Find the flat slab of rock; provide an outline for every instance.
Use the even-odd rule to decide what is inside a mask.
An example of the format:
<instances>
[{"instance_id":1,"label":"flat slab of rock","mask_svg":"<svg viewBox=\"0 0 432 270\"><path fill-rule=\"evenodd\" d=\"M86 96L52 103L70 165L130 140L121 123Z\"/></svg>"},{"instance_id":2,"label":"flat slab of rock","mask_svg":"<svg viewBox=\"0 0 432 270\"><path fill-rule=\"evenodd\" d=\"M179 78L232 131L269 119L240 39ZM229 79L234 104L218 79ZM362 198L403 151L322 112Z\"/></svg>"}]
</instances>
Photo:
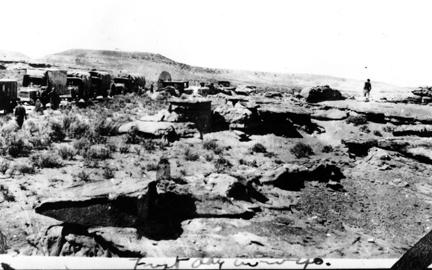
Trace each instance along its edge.
<instances>
[{"instance_id":1,"label":"flat slab of rock","mask_svg":"<svg viewBox=\"0 0 432 270\"><path fill-rule=\"evenodd\" d=\"M311 116L312 119L323 120L342 120L347 118L348 117L348 113L344 111L336 109L331 109L327 110L318 110L312 113Z\"/></svg>"},{"instance_id":2,"label":"flat slab of rock","mask_svg":"<svg viewBox=\"0 0 432 270\"><path fill-rule=\"evenodd\" d=\"M431 137L432 135L432 125L418 124L416 125L407 125L397 126L393 131L393 135L396 136L410 136Z\"/></svg>"},{"instance_id":3,"label":"flat slab of rock","mask_svg":"<svg viewBox=\"0 0 432 270\"><path fill-rule=\"evenodd\" d=\"M139 132L150 134L157 136L164 134L167 130L174 129L174 125L171 123L167 122L163 122L143 121L138 120L136 121L135 121L123 124L118 128L118 132L119 134L123 134L128 132L133 128L131 127L135 127L137 128Z\"/></svg>"},{"instance_id":4,"label":"flat slab of rock","mask_svg":"<svg viewBox=\"0 0 432 270\"><path fill-rule=\"evenodd\" d=\"M390 120L389 121L393 120L396 122L406 122L408 123L417 121L425 123L432 123L432 106L428 106L413 104L399 104L395 103L375 102L366 102L354 100L345 100L343 101L327 101L320 103L320 104L329 108L335 108L343 110L350 110L358 113L365 114L376 114L380 113Z\"/></svg>"}]
</instances>

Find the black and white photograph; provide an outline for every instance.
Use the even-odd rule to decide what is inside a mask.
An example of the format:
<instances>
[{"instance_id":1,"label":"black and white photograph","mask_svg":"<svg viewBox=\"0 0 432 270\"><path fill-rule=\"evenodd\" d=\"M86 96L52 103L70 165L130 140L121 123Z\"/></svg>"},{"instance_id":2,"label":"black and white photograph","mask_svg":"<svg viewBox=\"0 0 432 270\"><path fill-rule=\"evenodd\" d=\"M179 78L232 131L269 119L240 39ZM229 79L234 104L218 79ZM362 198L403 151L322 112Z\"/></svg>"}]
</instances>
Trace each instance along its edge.
<instances>
[{"instance_id":1,"label":"black and white photograph","mask_svg":"<svg viewBox=\"0 0 432 270\"><path fill-rule=\"evenodd\" d=\"M47 260L59 258L101 259L109 267L120 267L109 262L125 258L177 258L174 264L131 263L131 267L173 269L188 260L195 267L214 267L222 270L229 264L219 258L235 260L232 267L255 267L251 260L261 263L258 268L274 267L288 261L302 269L313 266L331 269L331 259L356 262L358 267L374 260L389 269L404 256L422 256L424 270L432 261L432 182L432 3L428 1L258 0L82 0L66 1L44 0L3 0L0 4L0 252L0 258L43 258ZM7 262L2 264L3 270L31 267ZM76 261L70 268L87 266Z\"/></svg>"}]
</instances>

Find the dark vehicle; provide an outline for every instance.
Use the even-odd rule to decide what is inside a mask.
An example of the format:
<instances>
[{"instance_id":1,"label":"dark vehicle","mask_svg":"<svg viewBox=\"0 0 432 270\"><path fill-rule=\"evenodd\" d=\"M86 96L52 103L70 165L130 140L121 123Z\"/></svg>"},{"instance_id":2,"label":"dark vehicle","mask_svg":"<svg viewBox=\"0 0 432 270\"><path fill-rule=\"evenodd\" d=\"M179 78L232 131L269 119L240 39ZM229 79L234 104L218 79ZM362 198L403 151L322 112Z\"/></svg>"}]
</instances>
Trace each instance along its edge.
<instances>
[{"instance_id":1,"label":"dark vehicle","mask_svg":"<svg viewBox=\"0 0 432 270\"><path fill-rule=\"evenodd\" d=\"M115 77L114 79L113 77L113 82L110 89L111 90L110 93L111 97L113 95L124 94L130 92L131 92L132 86L132 80L128 77Z\"/></svg>"},{"instance_id":2,"label":"dark vehicle","mask_svg":"<svg viewBox=\"0 0 432 270\"><path fill-rule=\"evenodd\" d=\"M14 107L16 106L18 97L17 92L18 85L17 81L13 80L4 79L0 79L0 110L4 111L4 113L14 112L13 111Z\"/></svg>"},{"instance_id":3,"label":"dark vehicle","mask_svg":"<svg viewBox=\"0 0 432 270\"><path fill-rule=\"evenodd\" d=\"M26 102L29 104L33 105L40 94L40 88L30 87L26 87L24 88L20 88L18 96L20 101L25 102Z\"/></svg>"},{"instance_id":4,"label":"dark vehicle","mask_svg":"<svg viewBox=\"0 0 432 270\"><path fill-rule=\"evenodd\" d=\"M139 93L141 91L145 88L145 78L141 76L127 75L121 75L119 76L114 78L110 90L110 95L123 94L131 92Z\"/></svg>"},{"instance_id":5,"label":"dark vehicle","mask_svg":"<svg viewBox=\"0 0 432 270\"><path fill-rule=\"evenodd\" d=\"M168 87L172 87L179 91L180 95L185 92L183 90L189 87L189 82L187 81L164 81L162 82L161 83L162 89Z\"/></svg>"},{"instance_id":6,"label":"dark vehicle","mask_svg":"<svg viewBox=\"0 0 432 270\"><path fill-rule=\"evenodd\" d=\"M163 83L166 82L170 82L172 81L172 77L171 77L170 73L169 73L166 71L162 71L160 75L159 76L157 83L157 88L160 89L164 88Z\"/></svg>"},{"instance_id":7,"label":"dark vehicle","mask_svg":"<svg viewBox=\"0 0 432 270\"><path fill-rule=\"evenodd\" d=\"M71 98L74 100L81 100L79 99L87 100L91 98L90 89L90 78L88 73L74 72L70 72L72 73L68 73L67 80L67 87L71 94Z\"/></svg>"},{"instance_id":8,"label":"dark vehicle","mask_svg":"<svg viewBox=\"0 0 432 270\"><path fill-rule=\"evenodd\" d=\"M219 81L216 83L220 86L225 87L231 87L231 83L228 81Z\"/></svg>"},{"instance_id":9,"label":"dark vehicle","mask_svg":"<svg viewBox=\"0 0 432 270\"><path fill-rule=\"evenodd\" d=\"M23 77L23 87L22 91L24 91L23 96L27 96L27 98L31 98L34 94L34 89L38 89L39 93L45 91L51 91L51 89L55 89L56 93L62 98L71 98L71 95L66 85L67 83L67 72L63 70L53 69L36 69L32 70L27 70L26 74ZM30 95L26 94L29 93Z\"/></svg>"},{"instance_id":10,"label":"dark vehicle","mask_svg":"<svg viewBox=\"0 0 432 270\"><path fill-rule=\"evenodd\" d=\"M89 92L91 97L95 97L100 96L107 97L111 84L111 76L109 73L100 71L93 70L89 72L90 76L90 90Z\"/></svg>"}]
</instances>

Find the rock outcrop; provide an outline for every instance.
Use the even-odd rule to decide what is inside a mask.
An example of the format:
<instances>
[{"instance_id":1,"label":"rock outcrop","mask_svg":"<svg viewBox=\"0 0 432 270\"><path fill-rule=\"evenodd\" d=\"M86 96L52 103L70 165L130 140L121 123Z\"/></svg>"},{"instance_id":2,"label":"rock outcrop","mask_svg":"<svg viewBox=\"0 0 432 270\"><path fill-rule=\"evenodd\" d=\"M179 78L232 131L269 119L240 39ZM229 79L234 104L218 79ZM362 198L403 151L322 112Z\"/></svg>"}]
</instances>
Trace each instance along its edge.
<instances>
[{"instance_id":1,"label":"rock outcrop","mask_svg":"<svg viewBox=\"0 0 432 270\"><path fill-rule=\"evenodd\" d=\"M330 100L343 100L344 98L339 90L332 89L330 86L326 85L322 86L317 86L310 88L306 88L301 91L301 95L305 98L307 102L313 103Z\"/></svg>"}]
</instances>

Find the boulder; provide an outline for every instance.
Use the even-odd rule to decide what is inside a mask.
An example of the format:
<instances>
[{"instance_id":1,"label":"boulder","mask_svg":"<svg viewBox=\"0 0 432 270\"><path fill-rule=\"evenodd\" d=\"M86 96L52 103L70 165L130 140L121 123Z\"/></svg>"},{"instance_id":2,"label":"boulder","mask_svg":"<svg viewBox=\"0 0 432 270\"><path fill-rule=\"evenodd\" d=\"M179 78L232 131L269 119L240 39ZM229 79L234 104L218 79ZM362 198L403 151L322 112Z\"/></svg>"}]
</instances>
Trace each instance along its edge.
<instances>
[{"instance_id":1,"label":"boulder","mask_svg":"<svg viewBox=\"0 0 432 270\"><path fill-rule=\"evenodd\" d=\"M349 152L358 156L366 156L368 153L369 149L373 147L378 145L378 141L375 139L367 138L369 139L363 138L354 138L350 139L343 139L341 142L347 147Z\"/></svg>"},{"instance_id":2,"label":"boulder","mask_svg":"<svg viewBox=\"0 0 432 270\"><path fill-rule=\"evenodd\" d=\"M249 129L252 124L256 123L255 119L256 115L252 114L254 113L239 102L238 102L233 106L230 104L225 104L217 106L213 111L213 124L216 125L212 128L218 130L220 126L222 130L225 125L227 128L234 129L245 130Z\"/></svg>"},{"instance_id":3,"label":"boulder","mask_svg":"<svg viewBox=\"0 0 432 270\"><path fill-rule=\"evenodd\" d=\"M317 86L310 88L306 88L301 91L301 95L305 98L307 102L313 103L330 100L343 100L344 98L341 93L340 91L333 89L329 86L327 85L323 85L325 86Z\"/></svg>"},{"instance_id":4,"label":"boulder","mask_svg":"<svg viewBox=\"0 0 432 270\"><path fill-rule=\"evenodd\" d=\"M412 92L414 95L424 97L424 96L431 97L432 97L432 87L419 87L419 88L412 91Z\"/></svg>"},{"instance_id":5,"label":"boulder","mask_svg":"<svg viewBox=\"0 0 432 270\"><path fill-rule=\"evenodd\" d=\"M238 181L236 178L226 174L222 174L212 173L205 179L206 183L206 187L209 191L212 194L217 195L223 197L227 197L227 195L231 187Z\"/></svg>"},{"instance_id":6,"label":"boulder","mask_svg":"<svg viewBox=\"0 0 432 270\"><path fill-rule=\"evenodd\" d=\"M238 200L246 201L251 202L255 201L266 202L268 199L262 194L255 189L252 184L247 184L243 183L236 178L232 176L225 174L221 174L213 173L206 178L206 187L212 195L216 195L222 197L226 197Z\"/></svg>"},{"instance_id":7,"label":"boulder","mask_svg":"<svg viewBox=\"0 0 432 270\"><path fill-rule=\"evenodd\" d=\"M263 174L259 182L264 185L271 185L287 190L297 191L303 188L305 181L312 181L327 182L332 181L339 182L344 176L340 170L337 166L326 162L322 162L309 167L301 165L291 164L286 164L278 168L273 171L269 171Z\"/></svg>"}]
</instances>

